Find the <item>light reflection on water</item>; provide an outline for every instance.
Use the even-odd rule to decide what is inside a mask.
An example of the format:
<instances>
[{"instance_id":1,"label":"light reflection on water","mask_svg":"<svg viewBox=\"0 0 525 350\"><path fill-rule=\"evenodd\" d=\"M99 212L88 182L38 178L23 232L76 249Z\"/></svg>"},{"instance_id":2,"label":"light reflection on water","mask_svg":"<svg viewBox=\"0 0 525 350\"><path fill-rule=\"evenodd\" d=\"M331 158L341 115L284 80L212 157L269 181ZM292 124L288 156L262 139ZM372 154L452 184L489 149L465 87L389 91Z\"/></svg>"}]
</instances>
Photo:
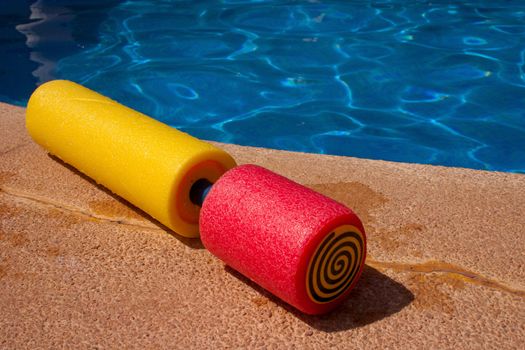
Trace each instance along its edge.
<instances>
[{"instance_id":1,"label":"light reflection on water","mask_svg":"<svg viewBox=\"0 0 525 350\"><path fill-rule=\"evenodd\" d=\"M452 5L447 1L303 1L269 2L229 1L217 2L131 1L109 4L103 11L86 1L76 7L64 5L45 21L46 1L39 1L40 24L21 24L17 28L26 35L31 59L40 65L33 72L39 79L64 78L82 83L123 103L199 137L239 144L390 160L448 165L496 170L525 172L525 3L518 1L479 1ZM93 27L90 33L86 13L92 16ZM51 41L57 50L48 49ZM41 48L47 39L47 50Z\"/></svg>"}]
</instances>

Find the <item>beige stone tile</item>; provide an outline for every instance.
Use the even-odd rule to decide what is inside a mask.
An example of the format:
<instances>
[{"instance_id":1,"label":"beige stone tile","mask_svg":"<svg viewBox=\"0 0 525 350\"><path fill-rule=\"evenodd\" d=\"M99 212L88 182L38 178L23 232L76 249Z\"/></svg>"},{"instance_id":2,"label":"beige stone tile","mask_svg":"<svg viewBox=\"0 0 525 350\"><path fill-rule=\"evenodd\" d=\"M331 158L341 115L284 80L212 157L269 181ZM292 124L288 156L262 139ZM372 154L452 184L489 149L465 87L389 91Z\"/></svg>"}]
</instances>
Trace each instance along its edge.
<instances>
[{"instance_id":1,"label":"beige stone tile","mask_svg":"<svg viewBox=\"0 0 525 350\"><path fill-rule=\"evenodd\" d=\"M141 212L68 167L50 157L29 139L24 128L24 109L0 104L0 348L153 348L295 348L519 348L525 341L525 194L525 175L520 175L306 154L224 145L240 163L253 163L265 166L343 202L353 208L363 220L368 233L370 258L360 283L343 307L333 313L319 317L304 316L227 267L205 250L199 240L184 239L168 231Z\"/></svg>"}]
</instances>

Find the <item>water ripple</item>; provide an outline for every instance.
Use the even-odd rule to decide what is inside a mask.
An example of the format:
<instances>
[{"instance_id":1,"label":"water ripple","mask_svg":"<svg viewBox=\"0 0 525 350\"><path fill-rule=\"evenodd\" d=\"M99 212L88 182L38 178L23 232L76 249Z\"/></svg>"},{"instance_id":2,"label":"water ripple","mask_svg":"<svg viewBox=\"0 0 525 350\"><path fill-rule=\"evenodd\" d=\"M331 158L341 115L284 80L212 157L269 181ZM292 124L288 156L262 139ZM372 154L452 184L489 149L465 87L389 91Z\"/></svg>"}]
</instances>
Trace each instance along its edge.
<instances>
[{"instance_id":1,"label":"water ripple","mask_svg":"<svg viewBox=\"0 0 525 350\"><path fill-rule=\"evenodd\" d=\"M404 1L398 0L338 2L332 1L234 1L208 2L143 0L121 2L106 13L107 17L98 27L98 43L56 60L55 77L75 80L172 125L203 138L249 145L371 158L520 172L525 172L525 2L504 0L459 2L439 1Z\"/></svg>"}]
</instances>

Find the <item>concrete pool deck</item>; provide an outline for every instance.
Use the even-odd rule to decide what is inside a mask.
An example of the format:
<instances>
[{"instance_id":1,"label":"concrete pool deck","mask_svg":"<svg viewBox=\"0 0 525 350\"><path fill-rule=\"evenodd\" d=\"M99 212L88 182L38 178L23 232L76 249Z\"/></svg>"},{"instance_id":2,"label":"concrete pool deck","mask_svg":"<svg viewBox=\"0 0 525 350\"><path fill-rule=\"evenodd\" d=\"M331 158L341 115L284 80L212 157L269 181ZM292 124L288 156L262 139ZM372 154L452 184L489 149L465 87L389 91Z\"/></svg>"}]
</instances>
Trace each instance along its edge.
<instances>
[{"instance_id":1,"label":"concrete pool deck","mask_svg":"<svg viewBox=\"0 0 525 350\"><path fill-rule=\"evenodd\" d=\"M347 204L360 216L367 230L369 244L367 266L359 284L343 307L333 313L319 317L302 315L227 267L203 248L199 240L185 239L165 229L146 215L49 155L29 138L25 130L23 108L0 104L0 348L152 348L238 348L242 347L307 348L325 347L348 348L517 348L525 344L525 175L288 152L220 144L241 163L253 163L266 167Z\"/></svg>"}]
</instances>

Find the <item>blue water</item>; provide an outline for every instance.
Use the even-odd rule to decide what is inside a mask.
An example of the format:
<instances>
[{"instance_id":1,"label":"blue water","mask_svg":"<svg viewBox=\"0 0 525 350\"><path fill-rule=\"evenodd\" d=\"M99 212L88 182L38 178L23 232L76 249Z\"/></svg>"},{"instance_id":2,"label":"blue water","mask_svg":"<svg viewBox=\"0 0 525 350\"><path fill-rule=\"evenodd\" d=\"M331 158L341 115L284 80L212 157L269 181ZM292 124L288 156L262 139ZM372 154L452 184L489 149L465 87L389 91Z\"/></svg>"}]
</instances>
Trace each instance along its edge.
<instances>
[{"instance_id":1,"label":"blue water","mask_svg":"<svg viewBox=\"0 0 525 350\"><path fill-rule=\"evenodd\" d=\"M57 77L76 81L169 124L202 138L234 143L290 150L525 173L525 1L386 1L131 1L57 1L41 0L35 3L9 0L0 12L0 100L23 105L35 85Z\"/></svg>"}]
</instances>

